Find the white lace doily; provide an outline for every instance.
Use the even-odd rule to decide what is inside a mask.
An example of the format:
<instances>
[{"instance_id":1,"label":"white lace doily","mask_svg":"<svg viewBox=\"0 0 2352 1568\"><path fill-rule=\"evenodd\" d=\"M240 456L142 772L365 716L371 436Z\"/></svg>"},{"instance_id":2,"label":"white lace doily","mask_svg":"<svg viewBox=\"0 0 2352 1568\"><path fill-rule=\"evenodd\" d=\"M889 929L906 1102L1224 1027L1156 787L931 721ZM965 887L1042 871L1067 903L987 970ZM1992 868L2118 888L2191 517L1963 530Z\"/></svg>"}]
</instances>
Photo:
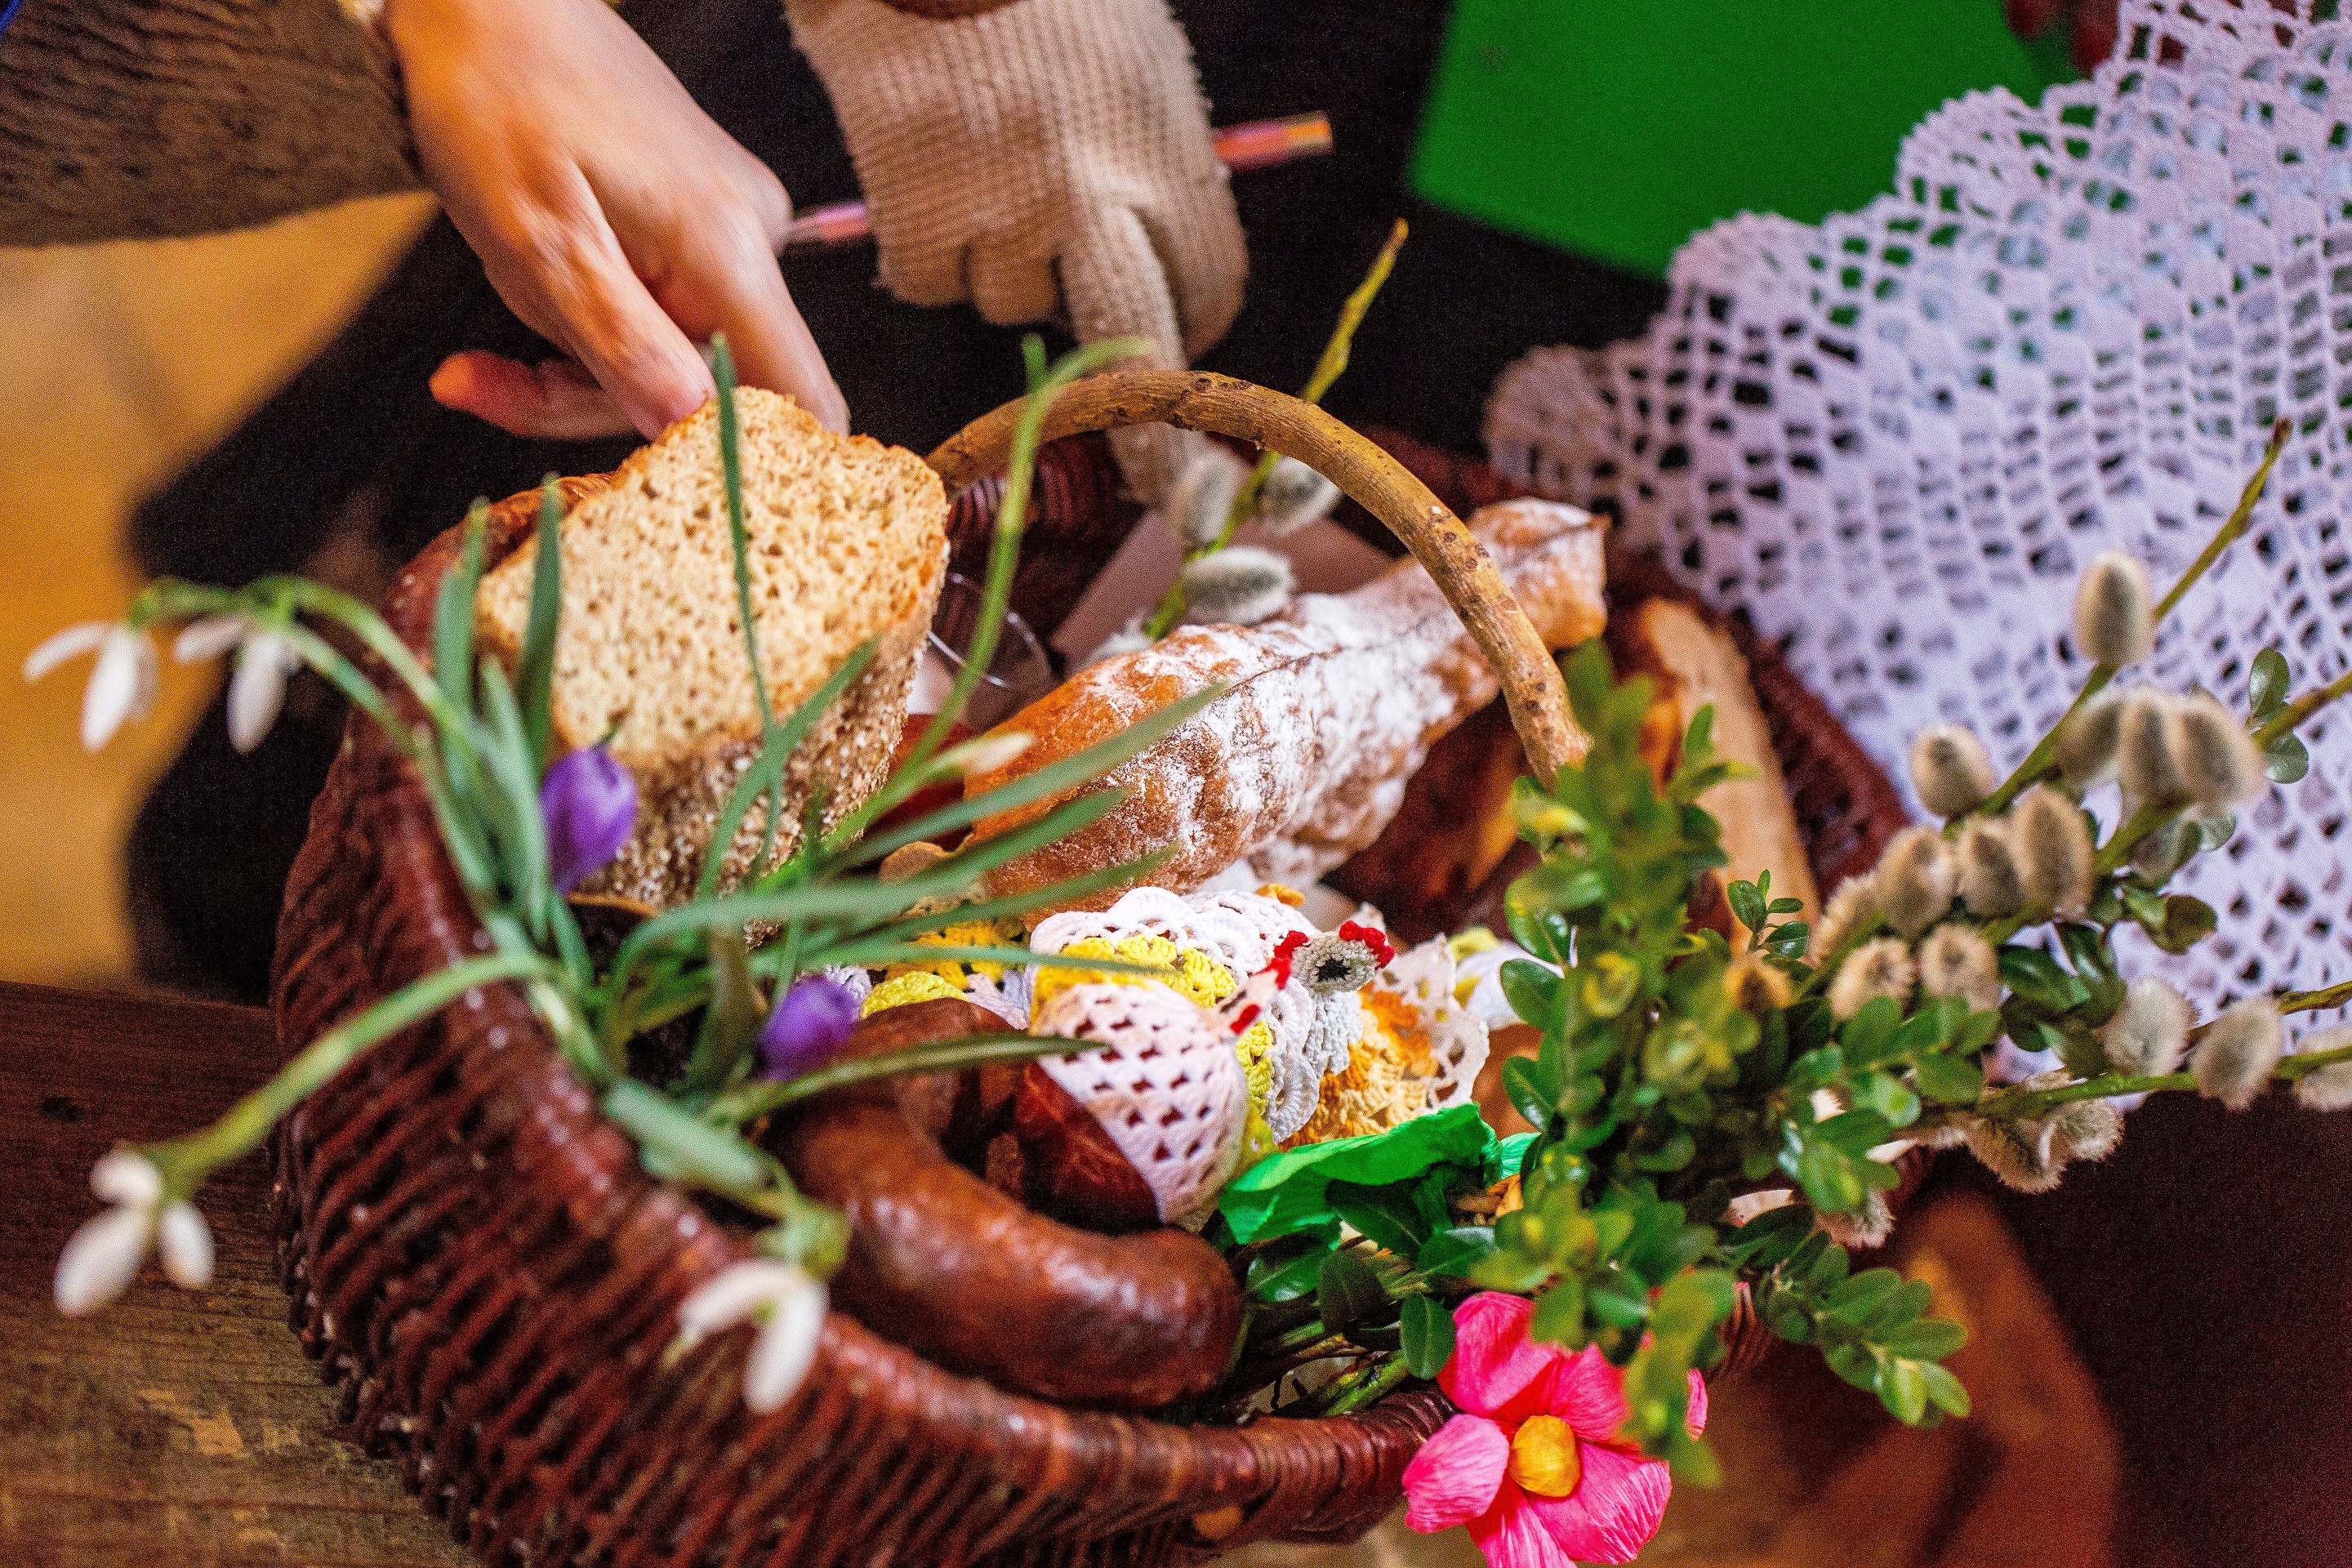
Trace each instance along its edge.
<instances>
[{"instance_id":1,"label":"white lace doily","mask_svg":"<svg viewBox=\"0 0 2352 1568\"><path fill-rule=\"evenodd\" d=\"M2253 654L2278 643L2305 690L2352 664L2352 22L2311 21L2314 1L2124 0L2121 48L2092 80L2052 89L2035 107L2000 90L1971 94L1930 115L1903 144L1894 192L1815 226L1748 214L1697 235L1675 259L1669 305L1643 336L1595 353L1542 350L1505 374L1488 416L1494 464L1548 495L1604 508L1715 605L1744 609L1906 791L1909 736L1938 720L1969 723L2007 768L2064 706L2085 668L2069 644L2070 603L2077 571L2100 548L2130 550L2165 586L2189 563L2234 503L2277 417L2295 431L2250 533L2168 621L2154 658L2125 679L2206 687L2240 706ZM2160 965L2206 1007L2256 990L2326 985L2352 974L2352 721L2333 711L2305 729L2311 774L2242 812L2231 844L2192 864L2179 883L2221 910L2218 936L2178 961L2129 936L2135 968ZM2088 803L2111 822L2113 791Z\"/></svg>"},{"instance_id":2,"label":"white lace doily","mask_svg":"<svg viewBox=\"0 0 2352 1568\"><path fill-rule=\"evenodd\" d=\"M1228 1178L1241 1150L1248 1100L1247 1086L1228 1038L1211 1014L1162 987L1087 982L1062 990L1039 1008L1034 1031L1100 1042L1101 1048L1066 1057L1039 1058L1038 1066L1091 1114L1154 1193L1162 1220L1172 1222L1197 1210Z\"/></svg>"}]
</instances>

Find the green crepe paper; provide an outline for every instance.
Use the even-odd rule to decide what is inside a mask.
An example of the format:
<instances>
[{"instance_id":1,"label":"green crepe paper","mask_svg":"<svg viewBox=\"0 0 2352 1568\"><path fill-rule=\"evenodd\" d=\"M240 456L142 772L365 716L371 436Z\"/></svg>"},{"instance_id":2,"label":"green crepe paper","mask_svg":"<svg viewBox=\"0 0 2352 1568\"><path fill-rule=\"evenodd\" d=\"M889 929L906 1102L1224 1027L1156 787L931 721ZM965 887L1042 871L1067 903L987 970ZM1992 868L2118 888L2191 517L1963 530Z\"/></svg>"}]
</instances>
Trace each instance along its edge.
<instances>
[{"instance_id":1,"label":"green crepe paper","mask_svg":"<svg viewBox=\"0 0 2352 1568\"><path fill-rule=\"evenodd\" d=\"M1499 1141L1474 1105L1465 1104L1421 1116L1383 1132L1308 1145L1275 1154L1246 1170L1225 1188L1218 1205L1238 1244L1265 1240L1337 1223L1339 1216L1327 1199L1333 1182L1377 1187L1415 1183L1415 1198L1442 1200L1447 1185L1490 1184L1516 1167L1532 1134Z\"/></svg>"}]
</instances>

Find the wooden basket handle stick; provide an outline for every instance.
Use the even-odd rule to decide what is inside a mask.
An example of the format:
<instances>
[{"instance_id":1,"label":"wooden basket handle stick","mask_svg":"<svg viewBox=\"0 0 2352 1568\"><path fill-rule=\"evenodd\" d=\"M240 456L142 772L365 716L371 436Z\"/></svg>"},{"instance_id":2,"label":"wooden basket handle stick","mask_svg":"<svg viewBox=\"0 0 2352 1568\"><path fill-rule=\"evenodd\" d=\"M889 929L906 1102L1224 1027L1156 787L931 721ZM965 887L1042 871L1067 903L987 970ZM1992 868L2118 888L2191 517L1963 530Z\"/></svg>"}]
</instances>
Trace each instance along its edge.
<instances>
[{"instance_id":1,"label":"wooden basket handle stick","mask_svg":"<svg viewBox=\"0 0 2352 1568\"><path fill-rule=\"evenodd\" d=\"M1056 397L1044 424L1044 439L1158 422L1249 441L1308 464L1380 520L1407 546L1437 584L1498 676L1514 724L1538 780L1549 782L1559 768L1581 762L1589 742L1570 717L1560 670L1493 563L1458 518L1392 456L1322 409L1272 389L1212 373L1139 370L1105 373L1076 383ZM951 493L1004 466L1023 405L1016 399L975 420L932 452L929 459Z\"/></svg>"}]
</instances>

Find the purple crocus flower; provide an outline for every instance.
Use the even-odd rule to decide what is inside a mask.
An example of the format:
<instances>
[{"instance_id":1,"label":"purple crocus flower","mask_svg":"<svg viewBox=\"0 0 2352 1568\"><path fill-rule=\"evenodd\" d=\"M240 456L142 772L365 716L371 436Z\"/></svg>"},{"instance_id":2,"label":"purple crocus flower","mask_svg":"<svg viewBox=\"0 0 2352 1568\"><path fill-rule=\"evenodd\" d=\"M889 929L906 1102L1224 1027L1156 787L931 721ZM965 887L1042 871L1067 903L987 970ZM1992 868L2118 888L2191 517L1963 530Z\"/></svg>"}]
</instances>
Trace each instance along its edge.
<instances>
[{"instance_id":1,"label":"purple crocus flower","mask_svg":"<svg viewBox=\"0 0 2352 1568\"><path fill-rule=\"evenodd\" d=\"M637 811L637 789L630 771L599 745L570 752L551 764L544 775L540 795L552 882L559 892L568 893L611 862L631 837Z\"/></svg>"},{"instance_id":2,"label":"purple crocus flower","mask_svg":"<svg viewBox=\"0 0 2352 1568\"><path fill-rule=\"evenodd\" d=\"M776 1080L792 1079L827 1065L838 1053L858 1023L859 1003L845 986L824 975L811 975L799 980L775 1005L761 1030L759 1046L764 1076Z\"/></svg>"}]
</instances>

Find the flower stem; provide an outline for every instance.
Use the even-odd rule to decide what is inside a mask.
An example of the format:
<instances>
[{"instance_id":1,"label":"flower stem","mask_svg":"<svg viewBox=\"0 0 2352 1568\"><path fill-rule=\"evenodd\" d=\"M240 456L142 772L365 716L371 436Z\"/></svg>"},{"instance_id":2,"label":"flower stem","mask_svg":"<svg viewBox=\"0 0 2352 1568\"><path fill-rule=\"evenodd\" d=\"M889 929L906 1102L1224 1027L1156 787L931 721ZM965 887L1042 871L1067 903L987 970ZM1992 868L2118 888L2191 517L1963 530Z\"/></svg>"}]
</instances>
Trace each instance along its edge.
<instances>
[{"instance_id":1,"label":"flower stem","mask_svg":"<svg viewBox=\"0 0 2352 1568\"><path fill-rule=\"evenodd\" d=\"M2292 427L2284 417L2275 423L2262 462L2244 488L2235 508L2202 552L2153 609L2152 624L2159 626L2188 592L2250 526L2252 516ZM2095 666L2065 713L2042 738L2014 772L1979 805L1949 821L1945 831L1954 834L1969 816L1996 816L2026 789L2053 770L2057 738L2068 721L2112 680L2118 668L2103 663Z\"/></svg>"},{"instance_id":2,"label":"flower stem","mask_svg":"<svg viewBox=\"0 0 2352 1568\"><path fill-rule=\"evenodd\" d=\"M2352 1003L2352 980L2321 989L2284 993L2277 999L2277 1006L2282 1014L2320 1010Z\"/></svg>"},{"instance_id":3,"label":"flower stem","mask_svg":"<svg viewBox=\"0 0 2352 1568\"><path fill-rule=\"evenodd\" d=\"M2318 711L2352 690L2352 670L2347 670L2332 681L2290 702L2253 732L2252 738L2258 746L2266 746L2283 734L2298 727Z\"/></svg>"},{"instance_id":4,"label":"flower stem","mask_svg":"<svg viewBox=\"0 0 2352 1568\"><path fill-rule=\"evenodd\" d=\"M257 1149L281 1118L335 1076L368 1047L425 1019L474 988L504 980L544 978L548 966L536 953L499 952L457 964L415 982L320 1036L266 1084L242 1098L208 1128L144 1150L163 1174L171 1196L188 1198L215 1168Z\"/></svg>"},{"instance_id":5,"label":"flower stem","mask_svg":"<svg viewBox=\"0 0 2352 1568\"><path fill-rule=\"evenodd\" d=\"M1325 1415L1330 1416L1346 1415L1369 1405L1395 1389L1410 1374L1402 1355L1396 1352L1379 1363L1378 1370L1369 1379L1356 1383L1343 1390L1326 1408Z\"/></svg>"}]
</instances>

